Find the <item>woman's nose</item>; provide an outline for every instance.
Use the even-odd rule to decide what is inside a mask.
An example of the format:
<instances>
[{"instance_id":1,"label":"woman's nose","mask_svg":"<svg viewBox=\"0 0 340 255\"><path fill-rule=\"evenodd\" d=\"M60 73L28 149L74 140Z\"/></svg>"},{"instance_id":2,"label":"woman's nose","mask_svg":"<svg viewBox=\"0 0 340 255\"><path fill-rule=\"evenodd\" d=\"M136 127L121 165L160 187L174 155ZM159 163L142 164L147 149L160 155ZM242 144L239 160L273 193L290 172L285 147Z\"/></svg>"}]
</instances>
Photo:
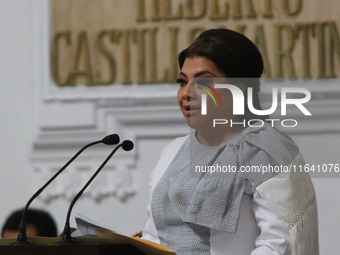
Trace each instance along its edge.
<instances>
[{"instance_id":1,"label":"woman's nose","mask_svg":"<svg viewBox=\"0 0 340 255\"><path fill-rule=\"evenodd\" d=\"M185 89L182 94L182 98L185 100L189 100L190 98L190 89Z\"/></svg>"},{"instance_id":2,"label":"woman's nose","mask_svg":"<svg viewBox=\"0 0 340 255\"><path fill-rule=\"evenodd\" d=\"M182 92L182 98L185 100L190 100L191 97L190 92L190 86L185 86L185 87Z\"/></svg>"}]
</instances>

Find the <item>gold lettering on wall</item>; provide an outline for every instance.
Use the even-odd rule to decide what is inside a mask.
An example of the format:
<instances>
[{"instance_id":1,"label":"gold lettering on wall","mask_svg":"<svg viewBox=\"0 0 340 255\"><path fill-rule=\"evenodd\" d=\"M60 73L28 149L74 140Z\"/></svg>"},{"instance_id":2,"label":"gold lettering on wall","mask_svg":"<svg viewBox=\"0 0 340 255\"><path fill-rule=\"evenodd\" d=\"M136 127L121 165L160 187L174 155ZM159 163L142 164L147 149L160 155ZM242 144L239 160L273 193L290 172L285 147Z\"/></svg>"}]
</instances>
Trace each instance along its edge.
<instances>
[{"instance_id":1,"label":"gold lettering on wall","mask_svg":"<svg viewBox=\"0 0 340 255\"><path fill-rule=\"evenodd\" d=\"M285 61L285 67L287 71L287 76L290 78L297 78L296 74L294 64L292 53L294 49L295 43L295 32L294 27L288 24L279 24L275 26L275 37L274 35L275 41L275 77L277 78L284 77L283 64ZM286 44L284 49L283 42L287 43Z\"/></svg>"},{"instance_id":2,"label":"gold lettering on wall","mask_svg":"<svg viewBox=\"0 0 340 255\"><path fill-rule=\"evenodd\" d=\"M246 0L247 6L247 11L248 9L247 18L256 18L257 16L257 14L254 8L254 5L253 0L248 0L247 2Z\"/></svg>"},{"instance_id":3,"label":"gold lettering on wall","mask_svg":"<svg viewBox=\"0 0 340 255\"><path fill-rule=\"evenodd\" d=\"M312 24L299 24L296 26L297 30L297 37L301 36L302 44L302 78L312 78L311 74L310 61L310 32L313 31L314 25Z\"/></svg>"},{"instance_id":4,"label":"gold lettering on wall","mask_svg":"<svg viewBox=\"0 0 340 255\"><path fill-rule=\"evenodd\" d=\"M115 38L114 37L115 33L107 31L103 31L99 33L99 34L96 41L96 45L99 51L102 55L107 61L108 62L109 76L107 80L103 79L100 71L97 71L97 79L96 84L108 85L114 83L116 76L116 63L115 59L113 55L105 44L104 40L107 36L110 40L110 42L114 42Z\"/></svg>"},{"instance_id":5,"label":"gold lettering on wall","mask_svg":"<svg viewBox=\"0 0 340 255\"><path fill-rule=\"evenodd\" d=\"M169 38L170 44L170 66L168 76L169 74L167 81L169 82L173 82L175 81L177 76L178 76L178 65L177 61L178 49L177 47L178 43L178 36L179 28L177 27L171 27L170 29L169 27L170 36L170 40Z\"/></svg>"},{"instance_id":6,"label":"gold lettering on wall","mask_svg":"<svg viewBox=\"0 0 340 255\"><path fill-rule=\"evenodd\" d=\"M339 32L337 29L336 23L333 21L329 23L330 35L330 50L329 54L330 58L330 76L332 77L336 77L335 70L335 56L337 56L338 62L339 65L340 63L340 39Z\"/></svg>"},{"instance_id":7,"label":"gold lettering on wall","mask_svg":"<svg viewBox=\"0 0 340 255\"><path fill-rule=\"evenodd\" d=\"M210 19L213 20L219 20L228 19L229 17L229 8L230 8L228 3L227 2L223 8L220 7L220 5L219 0L211 0L210 3Z\"/></svg>"},{"instance_id":8,"label":"gold lettering on wall","mask_svg":"<svg viewBox=\"0 0 340 255\"><path fill-rule=\"evenodd\" d=\"M233 8L233 15L232 15L234 19L241 19L242 17L242 13L241 0L235 0L233 6L232 4Z\"/></svg>"},{"instance_id":9,"label":"gold lettering on wall","mask_svg":"<svg viewBox=\"0 0 340 255\"><path fill-rule=\"evenodd\" d=\"M68 32L60 32L55 35L53 39L53 42L51 46L51 72L55 83L59 86L63 86L67 85L68 81L66 77L63 82L60 75L59 54L60 56L60 44L62 39L65 39L66 44L68 47L71 43L71 38L69 30Z\"/></svg>"},{"instance_id":10,"label":"gold lettering on wall","mask_svg":"<svg viewBox=\"0 0 340 255\"><path fill-rule=\"evenodd\" d=\"M340 17L340 1L330 0L308 2L308 0L198 0L88 0L53 0L53 36L51 40L51 71L54 82L57 86L132 84L158 84L175 82L178 72L177 57L180 51L189 46L200 33L209 28L228 28L244 34L254 42L261 52L264 62L264 76L270 78L327 78L340 77L340 37L339 33ZM323 7L332 4L332 9Z\"/></svg>"},{"instance_id":11,"label":"gold lettering on wall","mask_svg":"<svg viewBox=\"0 0 340 255\"><path fill-rule=\"evenodd\" d=\"M319 74L318 78L329 78L331 77L327 75L326 68L326 50L325 29L327 26L327 22L324 22L316 24L316 33L318 49L318 64Z\"/></svg>"},{"instance_id":12,"label":"gold lettering on wall","mask_svg":"<svg viewBox=\"0 0 340 255\"><path fill-rule=\"evenodd\" d=\"M136 37L138 38L134 41L137 41L137 64L138 76L137 74L138 83L145 83L146 79L146 68L145 49L145 35L147 31L146 29L141 29L143 30L137 30L133 31L134 33L134 37Z\"/></svg>"},{"instance_id":13,"label":"gold lettering on wall","mask_svg":"<svg viewBox=\"0 0 340 255\"><path fill-rule=\"evenodd\" d=\"M149 30L150 37L149 42L149 60L150 68L149 66L150 73L150 77L149 82L145 82L150 84L165 83L166 81L166 74L164 73L162 78L159 80L157 79L158 75L157 55L157 41L156 37L158 29L156 28L154 28Z\"/></svg>"},{"instance_id":14,"label":"gold lettering on wall","mask_svg":"<svg viewBox=\"0 0 340 255\"><path fill-rule=\"evenodd\" d=\"M158 21L162 18L160 18L160 13L159 0L152 0L151 15L151 20L154 21Z\"/></svg>"},{"instance_id":15,"label":"gold lettering on wall","mask_svg":"<svg viewBox=\"0 0 340 255\"><path fill-rule=\"evenodd\" d=\"M245 1L239 0L235 0L233 6L233 18L235 19L239 19L243 18L242 6L242 2L245 2L247 11L246 16L248 18L256 18L257 16L257 15L254 8L253 0L243 0Z\"/></svg>"},{"instance_id":16,"label":"gold lettering on wall","mask_svg":"<svg viewBox=\"0 0 340 255\"><path fill-rule=\"evenodd\" d=\"M85 78L85 84L88 85L94 85L93 72L91 63L91 59L89 50L89 46L88 39L86 31L81 31L78 36L78 40L76 53L74 67L72 72L70 72L69 77L67 83L73 86L75 86L78 78L83 77Z\"/></svg>"},{"instance_id":17,"label":"gold lettering on wall","mask_svg":"<svg viewBox=\"0 0 340 255\"><path fill-rule=\"evenodd\" d=\"M178 4L178 8L176 13L172 13L172 1L170 0L163 0L165 5L164 12L164 20L175 20L182 19L183 15L182 3L180 3Z\"/></svg>"},{"instance_id":18,"label":"gold lettering on wall","mask_svg":"<svg viewBox=\"0 0 340 255\"><path fill-rule=\"evenodd\" d=\"M120 44L122 53L122 57L121 61L123 77L122 83L125 84L132 84L131 75L131 31L129 30L118 30L116 33L116 39L115 41Z\"/></svg>"},{"instance_id":19,"label":"gold lettering on wall","mask_svg":"<svg viewBox=\"0 0 340 255\"><path fill-rule=\"evenodd\" d=\"M186 3L186 18L194 20L195 19L199 19L205 16L206 15L207 5L206 0L201 0L197 1L193 0L187 0ZM198 12L197 10L198 8Z\"/></svg>"},{"instance_id":20,"label":"gold lettering on wall","mask_svg":"<svg viewBox=\"0 0 340 255\"><path fill-rule=\"evenodd\" d=\"M301 12L302 8L302 0L294 0L296 1L290 0L281 0L282 2L282 6L283 10L287 15L291 16L295 16L299 14ZM291 2L296 2L293 4L296 6L292 7L291 6L293 5Z\"/></svg>"},{"instance_id":21,"label":"gold lettering on wall","mask_svg":"<svg viewBox=\"0 0 340 255\"><path fill-rule=\"evenodd\" d=\"M264 0L264 7L263 11L262 16L267 18L271 18L275 15L273 15L272 4L272 0Z\"/></svg>"},{"instance_id":22,"label":"gold lettering on wall","mask_svg":"<svg viewBox=\"0 0 340 255\"><path fill-rule=\"evenodd\" d=\"M137 22L144 22L146 21L145 10L145 0L138 0L136 1L137 3Z\"/></svg>"}]
</instances>

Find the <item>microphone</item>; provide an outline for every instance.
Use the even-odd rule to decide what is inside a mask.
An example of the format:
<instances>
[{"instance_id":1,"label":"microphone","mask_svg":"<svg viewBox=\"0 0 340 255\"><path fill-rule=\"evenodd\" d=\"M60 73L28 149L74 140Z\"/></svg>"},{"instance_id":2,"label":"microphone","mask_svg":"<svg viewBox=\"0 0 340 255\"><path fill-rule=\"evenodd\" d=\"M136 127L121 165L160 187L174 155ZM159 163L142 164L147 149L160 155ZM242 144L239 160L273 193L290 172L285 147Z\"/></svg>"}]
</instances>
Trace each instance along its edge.
<instances>
[{"instance_id":1,"label":"microphone","mask_svg":"<svg viewBox=\"0 0 340 255\"><path fill-rule=\"evenodd\" d=\"M46 182L46 184L41 187L30 199L27 203L24 209L22 214L21 219L19 226L19 231L17 239L17 241L13 243L13 245L30 244L27 240L26 229L26 217L27 211L29 206L32 202L49 184L73 161L86 149L91 146L99 143L103 143L107 145L109 145L118 144L120 139L118 135L116 134L112 134L105 137L101 140L90 143L85 146L80 150L54 175Z\"/></svg>"},{"instance_id":2,"label":"microphone","mask_svg":"<svg viewBox=\"0 0 340 255\"><path fill-rule=\"evenodd\" d=\"M117 150L122 146L123 150L128 151L132 150L134 146L133 142L129 140L125 140L115 148L105 160L98 169L84 186L75 197L72 201L69 207L67 215L62 239L59 243L64 244L66 244L73 243L71 235L70 226L70 217L72 209L74 205L79 198L83 193L85 190L98 174L106 164L111 158Z\"/></svg>"}]
</instances>

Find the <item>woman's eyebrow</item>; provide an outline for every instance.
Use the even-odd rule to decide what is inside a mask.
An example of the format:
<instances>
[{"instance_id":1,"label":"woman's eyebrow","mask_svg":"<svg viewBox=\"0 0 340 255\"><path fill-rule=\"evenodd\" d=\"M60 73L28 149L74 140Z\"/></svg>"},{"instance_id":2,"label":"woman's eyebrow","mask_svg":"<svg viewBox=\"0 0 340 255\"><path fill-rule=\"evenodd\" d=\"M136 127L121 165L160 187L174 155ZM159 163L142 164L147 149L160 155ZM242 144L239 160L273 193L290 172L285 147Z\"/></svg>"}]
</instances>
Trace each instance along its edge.
<instances>
[{"instance_id":1,"label":"woman's eyebrow","mask_svg":"<svg viewBox=\"0 0 340 255\"><path fill-rule=\"evenodd\" d=\"M212 74L211 75L216 77L216 75L211 72L207 70L203 70L205 71L201 71L195 74L194 77L196 78L208 73L208 74Z\"/></svg>"},{"instance_id":2,"label":"woman's eyebrow","mask_svg":"<svg viewBox=\"0 0 340 255\"><path fill-rule=\"evenodd\" d=\"M201 71L195 74L194 77L195 78L199 77L205 74L211 74L211 75L216 77L217 76L213 73L207 70L203 70L205 71ZM181 71L180 71L179 75L182 75L186 77L187 79L187 75Z\"/></svg>"},{"instance_id":3,"label":"woman's eyebrow","mask_svg":"<svg viewBox=\"0 0 340 255\"><path fill-rule=\"evenodd\" d=\"M186 77L187 79L187 75L181 71L180 71L179 75L182 75Z\"/></svg>"}]
</instances>

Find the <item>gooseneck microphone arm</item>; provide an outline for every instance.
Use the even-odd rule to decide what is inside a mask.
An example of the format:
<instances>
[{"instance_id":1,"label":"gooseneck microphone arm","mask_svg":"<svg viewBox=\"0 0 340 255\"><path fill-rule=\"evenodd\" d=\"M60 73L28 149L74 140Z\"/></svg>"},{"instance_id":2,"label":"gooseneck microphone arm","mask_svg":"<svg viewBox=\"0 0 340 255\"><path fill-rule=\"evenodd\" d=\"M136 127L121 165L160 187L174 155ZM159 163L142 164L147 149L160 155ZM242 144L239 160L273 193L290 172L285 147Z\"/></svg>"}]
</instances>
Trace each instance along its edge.
<instances>
[{"instance_id":1,"label":"gooseneck microphone arm","mask_svg":"<svg viewBox=\"0 0 340 255\"><path fill-rule=\"evenodd\" d=\"M88 144L85 146L80 150L56 173L30 198L25 207L21 216L21 220L19 225L17 241L13 243L15 245L26 244L30 243L27 241L26 228L26 216L28 208L34 199L53 181L60 173L64 171L67 166L72 162L86 149L91 146L99 143L103 143L107 145L110 145L119 143L119 136L116 134L112 134L105 137L101 140Z\"/></svg>"},{"instance_id":2,"label":"gooseneck microphone arm","mask_svg":"<svg viewBox=\"0 0 340 255\"><path fill-rule=\"evenodd\" d=\"M63 236L61 242L62 243L70 243L74 242L72 240L70 228L70 218L73 207L76 202L83 193L85 190L95 178L106 164L120 147L122 147L125 151L129 151L133 149L134 146L132 142L128 140L125 140L114 149L101 165L98 169L84 186L75 197L72 201L69 207L68 211L64 228Z\"/></svg>"}]
</instances>

